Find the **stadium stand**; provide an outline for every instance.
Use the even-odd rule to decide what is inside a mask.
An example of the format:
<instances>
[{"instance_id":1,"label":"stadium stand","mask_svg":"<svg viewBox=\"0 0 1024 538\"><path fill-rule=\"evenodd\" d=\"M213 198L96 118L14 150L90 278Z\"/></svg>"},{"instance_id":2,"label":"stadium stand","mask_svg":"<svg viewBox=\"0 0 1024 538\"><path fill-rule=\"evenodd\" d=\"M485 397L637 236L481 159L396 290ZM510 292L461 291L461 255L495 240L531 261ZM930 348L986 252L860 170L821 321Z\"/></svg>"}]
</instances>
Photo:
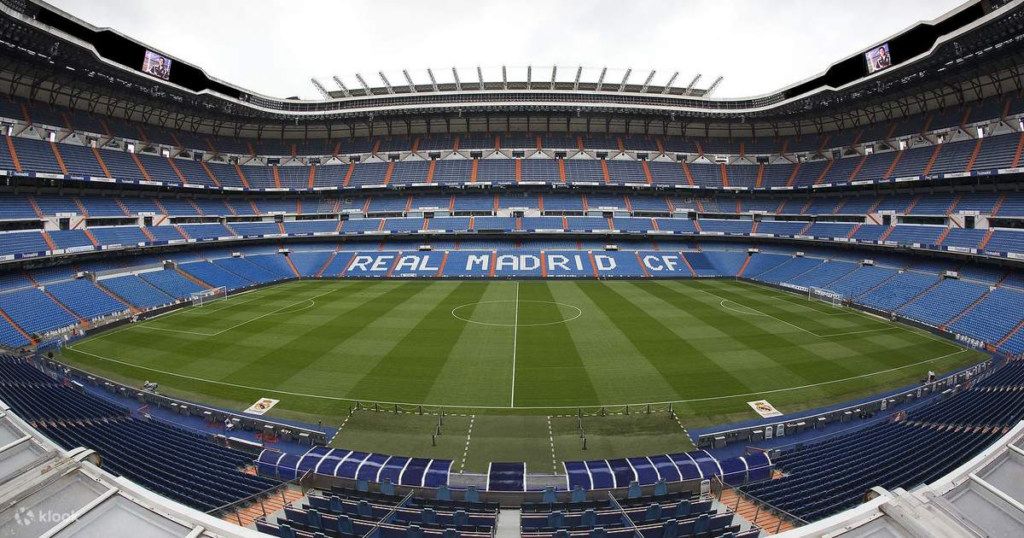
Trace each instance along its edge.
<instances>
[{"instance_id":1,"label":"stadium stand","mask_svg":"<svg viewBox=\"0 0 1024 538\"><path fill-rule=\"evenodd\" d=\"M749 494L805 520L816 520L857 504L864 491L871 485L879 485L888 489L930 482L947 473L982 449L1009 426L1019 421L1024 411L1018 396L1024 385L1024 362L1017 360L959 393L907 414L899 421L882 422L851 434L840 435L826 441L783 451L772 460L784 474L782 478L744 487ZM885 461L880 463L872 460L878 453L886 453Z\"/></svg>"},{"instance_id":2,"label":"stadium stand","mask_svg":"<svg viewBox=\"0 0 1024 538\"><path fill-rule=\"evenodd\" d=\"M211 510L265 491L274 487L279 482L243 473L237 470L249 464L251 458L243 453L216 445L203 434L189 432L155 421L148 421L132 418L128 410L63 384L20 359L4 355L0 360L0 369L4 374L0 384L0 399L11 406L22 416L36 423L41 430L67 449L83 446L96 450L104 456L106 468L150 488L157 493L204 511Z\"/></svg>"},{"instance_id":3,"label":"stadium stand","mask_svg":"<svg viewBox=\"0 0 1024 538\"><path fill-rule=\"evenodd\" d=\"M892 37L893 65L875 70L863 50L797 85L754 98L718 99L711 87L633 78L567 81L553 69L549 83L530 67L526 79L475 80L453 67L454 81L394 79L323 91L323 100L278 99L237 88L178 58L170 80L112 57L113 51L141 49L119 33L94 27L36 0L5 1L0 24L7 50L0 83L0 347L0 400L15 413L65 450L95 449L106 470L170 500L219 516L224 506L261 506L251 528L278 537L494 538L508 521L494 499L523 505L510 532L530 537L752 538L763 534L740 504L755 503L783 526L821 520L864 502L867 489L881 487L880 498L940 481L1024 420L1024 96L1016 70L1024 24L1020 2L970 0L950 13ZM165 314L214 289L238 292L298 279L734 279L778 297L823 297L839 308L913 325L915 333L980 350L993 359L952 375L958 382L903 409L857 418L840 429L813 424L798 438L766 439L742 448L724 437L691 452L564 461L536 485L523 462L491 462L485 475L464 476L469 433L460 464L439 448L432 458L336 448L319 441L261 430L255 415L241 415L239 438L213 437L189 426L220 422L181 411L150 414L136 409L161 395L66 370L42 358L76 349L80 338ZM256 378L267 372L227 372L217 382L232 390L307 397ZM267 492L304 478L302 492L266 511ZM154 353L142 371L197 380ZM520 320L517 284L513 348L512 408ZM1 461L26 438L0 440ZM817 372L792 376L817 388ZM672 430L686 425L669 404ZM692 286L707 294L719 283L702 281ZM548 418L548 434L554 459L556 435Z\"/></svg>"}]
</instances>

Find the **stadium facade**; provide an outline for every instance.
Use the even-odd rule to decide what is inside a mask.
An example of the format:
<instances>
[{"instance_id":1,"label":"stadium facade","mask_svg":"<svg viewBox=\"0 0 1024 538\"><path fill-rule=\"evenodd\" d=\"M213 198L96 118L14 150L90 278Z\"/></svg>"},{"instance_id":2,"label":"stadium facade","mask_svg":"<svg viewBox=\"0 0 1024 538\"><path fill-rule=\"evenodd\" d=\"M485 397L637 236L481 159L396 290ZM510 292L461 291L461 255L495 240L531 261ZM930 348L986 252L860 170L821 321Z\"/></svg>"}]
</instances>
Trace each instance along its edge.
<instances>
[{"instance_id":1,"label":"stadium facade","mask_svg":"<svg viewBox=\"0 0 1024 538\"><path fill-rule=\"evenodd\" d=\"M339 83L319 100L280 99L250 92L110 29L98 28L37 0L0 0L0 126L0 347L0 391L11 436L0 452L13 471L60 461L32 483L8 475L0 524L33 536L58 536L79 526L104 524L103 513L144 514L152 535L209 536L494 536L514 516L522 535L756 536L765 533L865 535L883 525L914 536L1012 530L1024 520L1019 492L993 468L1019 464L1024 381L1024 87L1024 1L969 1L936 20L921 22L835 63L820 74L767 95L738 99L715 98L713 85L655 83L655 74L558 67L515 72L469 69L358 78L358 88ZM288 281L332 279L742 279L891 319L987 354L986 361L894 392L802 414L714 428L693 435L696 452L650 455L642 447L608 460L566 461L554 476L532 475L523 464L494 463L482 478L454 473L453 460L334 449L321 429L165 398L67 367L56 354L69 343L210 299ZM100 485L45 531L16 507L43 506L72 472ZM288 441L278 448L230 436L202 436L156 416L155 408ZM201 512L235 519L253 529L226 526ZM986 517L990 510L1012 513L1008 520Z\"/></svg>"}]
</instances>

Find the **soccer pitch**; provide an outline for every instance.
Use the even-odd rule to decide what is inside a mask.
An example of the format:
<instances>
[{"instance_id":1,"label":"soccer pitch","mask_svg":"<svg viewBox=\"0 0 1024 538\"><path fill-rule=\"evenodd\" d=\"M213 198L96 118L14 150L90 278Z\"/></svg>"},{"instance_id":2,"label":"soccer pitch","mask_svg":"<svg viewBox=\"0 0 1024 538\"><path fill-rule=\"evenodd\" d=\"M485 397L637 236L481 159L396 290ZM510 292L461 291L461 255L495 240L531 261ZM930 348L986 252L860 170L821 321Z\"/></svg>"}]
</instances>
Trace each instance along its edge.
<instances>
[{"instance_id":1,"label":"soccer pitch","mask_svg":"<svg viewBox=\"0 0 1024 538\"><path fill-rule=\"evenodd\" d=\"M122 382L157 381L163 393L241 410L263 396L282 400L270 416L342 425L357 401L384 409L415 411L418 405L476 419L478 430L494 422L495 439L509 437L501 421L525 420L521 435L545 441L536 458L547 466L553 465L545 444L555 441L561 426L544 424L548 419L606 408L610 414L641 412L647 402L663 410L671 402L679 420L662 419L667 442L685 450L682 428L756 418L746 402L765 398L785 413L832 403L916 382L930 370L947 371L983 360L984 355L921 331L756 284L731 280L597 281L397 281L331 280L290 282L179 311L94 336L63 350L63 361ZM425 453L462 447L433 447L428 439L435 419L422 416L422 435L403 445L402 434L359 411L339 436L346 447L405 453L426 439ZM636 419L630 423L597 425L611 440L584 454L590 459L623 449L619 456L658 452L628 441L614 441L614 430L656 430ZM473 435L480 459L503 450L499 441L488 452L486 435Z\"/></svg>"}]
</instances>

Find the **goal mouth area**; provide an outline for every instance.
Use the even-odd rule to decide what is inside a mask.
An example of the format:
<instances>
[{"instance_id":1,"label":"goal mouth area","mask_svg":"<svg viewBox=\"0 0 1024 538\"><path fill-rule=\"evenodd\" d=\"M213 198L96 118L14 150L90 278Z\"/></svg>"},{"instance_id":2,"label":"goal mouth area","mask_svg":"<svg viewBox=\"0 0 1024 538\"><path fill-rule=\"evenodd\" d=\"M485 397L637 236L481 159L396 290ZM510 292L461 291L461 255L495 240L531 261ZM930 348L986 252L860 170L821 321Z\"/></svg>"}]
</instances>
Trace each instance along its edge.
<instances>
[{"instance_id":1,"label":"goal mouth area","mask_svg":"<svg viewBox=\"0 0 1024 538\"><path fill-rule=\"evenodd\" d=\"M845 295L836 291L823 288L809 287L808 290L808 300L816 300L830 304L835 307L842 307L847 299Z\"/></svg>"},{"instance_id":2,"label":"goal mouth area","mask_svg":"<svg viewBox=\"0 0 1024 538\"><path fill-rule=\"evenodd\" d=\"M226 287L217 287L190 294L190 300L193 305L200 306L213 301L223 300L228 297L228 292Z\"/></svg>"}]
</instances>

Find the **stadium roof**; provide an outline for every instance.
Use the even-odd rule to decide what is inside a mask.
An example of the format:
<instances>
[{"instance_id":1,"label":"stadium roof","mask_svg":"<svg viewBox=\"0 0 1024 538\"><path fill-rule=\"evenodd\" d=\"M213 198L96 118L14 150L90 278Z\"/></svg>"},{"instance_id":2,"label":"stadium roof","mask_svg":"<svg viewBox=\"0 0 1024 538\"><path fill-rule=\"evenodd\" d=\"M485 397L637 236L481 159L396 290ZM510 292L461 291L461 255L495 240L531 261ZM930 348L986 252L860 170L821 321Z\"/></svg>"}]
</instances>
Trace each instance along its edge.
<instances>
[{"instance_id":1,"label":"stadium roof","mask_svg":"<svg viewBox=\"0 0 1024 538\"><path fill-rule=\"evenodd\" d=\"M698 86L704 76L699 73L692 77L680 78L680 71L660 72L656 69L640 70L629 67L621 68L570 66L502 66L495 67L454 67L438 70L431 69L405 70L395 73L379 71L373 76L354 75L347 81L337 76L331 78L338 89L321 91L325 100L341 99L365 96L500 90L595 92L628 93L709 98L724 77L719 76L710 85ZM313 85L323 88L320 82L313 78Z\"/></svg>"},{"instance_id":2,"label":"stadium roof","mask_svg":"<svg viewBox=\"0 0 1024 538\"><path fill-rule=\"evenodd\" d=\"M819 132L902 117L924 110L942 108L1021 88L1020 66L1024 55L1022 0L1005 3L971 0L935 20L919 23L876 44L889 44L893 67L868 74L863 51L858 51L832 65L825 72L772 93L746 98L714 99L711 86L680 82L679 76L649 71L590 69L578 67L478 68L393 73L360 76L357 88L343 81L319 100L280 99L255 93L207 75L202 69L165 54L173 63L167 81L141 71L143 54L152 48L109 29L97 28L38 0L1 0L0 41L11 52L0 67L0 85L6 92L151 123L189 130L262 136L265 131L290 131L362 134L436 129L430 123L442 120L445 129L452 129L451 119L480 118L511 122L511 117L537 115L560 119L585 118L587 130L685 130L696 123L704 131L797 132Z\"/></svg>"}]
</instances>

